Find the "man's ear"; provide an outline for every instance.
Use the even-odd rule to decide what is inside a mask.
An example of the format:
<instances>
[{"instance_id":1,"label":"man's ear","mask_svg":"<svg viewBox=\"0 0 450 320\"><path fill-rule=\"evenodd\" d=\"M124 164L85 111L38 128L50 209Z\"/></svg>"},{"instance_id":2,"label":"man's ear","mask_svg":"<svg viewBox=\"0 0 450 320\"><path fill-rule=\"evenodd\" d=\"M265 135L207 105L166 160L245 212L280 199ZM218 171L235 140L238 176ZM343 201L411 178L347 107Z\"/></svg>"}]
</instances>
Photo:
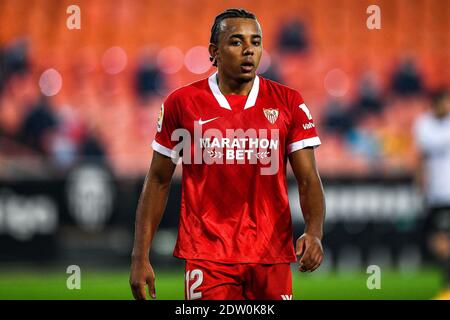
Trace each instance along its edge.
<instances>
[{"instance_id":1,"label":"man's ear","mask_svg":"<svg viewBox=\"0 0 450 320\"><path fill-rule=\"evenodd\" d=\"M215 65L217 57L218 48L216 44L210 43L208 49L210 57L210 61Z\"/></svg>"}]
</instances>

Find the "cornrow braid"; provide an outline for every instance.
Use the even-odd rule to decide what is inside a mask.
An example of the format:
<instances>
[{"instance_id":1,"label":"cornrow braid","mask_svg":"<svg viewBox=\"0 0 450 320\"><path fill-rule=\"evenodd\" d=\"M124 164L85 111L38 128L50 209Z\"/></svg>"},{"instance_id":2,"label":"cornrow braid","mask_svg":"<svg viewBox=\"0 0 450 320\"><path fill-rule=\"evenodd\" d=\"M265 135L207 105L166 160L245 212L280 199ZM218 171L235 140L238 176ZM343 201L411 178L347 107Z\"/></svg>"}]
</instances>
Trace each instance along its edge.
<instances>
[{"instance_id":1,"label":"cornrow braid","mask_svg":"<svg viewBox=\"0 0 450 320\"><path fill-rule=\"evenodd\" d=\"M211 29L210 43L215 44L219 43L218 42L219 35L220 29L220 25L222 21L228 18L246 18L256 20L256 16L252 13L244 9L231 8L224 11L215 17L214 23ZM217 64L213 57L210 57L210 61L214 62L213 63L213 66L217 66Z\"/></svg>"}]
</instances>

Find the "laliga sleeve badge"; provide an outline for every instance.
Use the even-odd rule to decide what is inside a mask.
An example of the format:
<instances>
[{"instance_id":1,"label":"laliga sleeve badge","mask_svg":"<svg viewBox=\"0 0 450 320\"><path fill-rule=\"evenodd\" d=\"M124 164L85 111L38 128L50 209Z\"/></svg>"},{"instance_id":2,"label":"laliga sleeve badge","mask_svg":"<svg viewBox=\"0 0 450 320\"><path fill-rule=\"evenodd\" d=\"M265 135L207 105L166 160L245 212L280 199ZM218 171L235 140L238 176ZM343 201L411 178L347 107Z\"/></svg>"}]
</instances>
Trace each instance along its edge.
<instances>
[{"instance_id":1,"label":"laliga sleeve badge","mask_svg":"<svg viewBox=\"0 0 450 320\"><path fill-rule=\"evenodd\" d=\"M158 117L157 124L157 132L161 132L162 128L162 124L164 115L164 104L162 104L161 107Z\"/></svg>"}]
</instances>

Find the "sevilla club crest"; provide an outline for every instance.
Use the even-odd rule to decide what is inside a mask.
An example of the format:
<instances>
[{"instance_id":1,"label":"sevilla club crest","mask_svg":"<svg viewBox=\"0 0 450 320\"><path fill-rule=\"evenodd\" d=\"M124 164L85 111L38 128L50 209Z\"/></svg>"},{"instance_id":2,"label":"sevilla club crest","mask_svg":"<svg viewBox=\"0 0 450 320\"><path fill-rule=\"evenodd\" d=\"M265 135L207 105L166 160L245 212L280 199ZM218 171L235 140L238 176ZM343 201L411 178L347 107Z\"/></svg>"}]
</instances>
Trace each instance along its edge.
<instances>
[{"instance_id":1,"label":"sevilla club crest","mask_svg":"<svg viewBox=\"0 0 450 320\"><path fill-rule=\"evenodd\" d=\"M276 121L278 117L279 113L278 109L265 109L264 107L263 111L265 116L271 124L274 124Z\"/></svg>"}]
</instances>

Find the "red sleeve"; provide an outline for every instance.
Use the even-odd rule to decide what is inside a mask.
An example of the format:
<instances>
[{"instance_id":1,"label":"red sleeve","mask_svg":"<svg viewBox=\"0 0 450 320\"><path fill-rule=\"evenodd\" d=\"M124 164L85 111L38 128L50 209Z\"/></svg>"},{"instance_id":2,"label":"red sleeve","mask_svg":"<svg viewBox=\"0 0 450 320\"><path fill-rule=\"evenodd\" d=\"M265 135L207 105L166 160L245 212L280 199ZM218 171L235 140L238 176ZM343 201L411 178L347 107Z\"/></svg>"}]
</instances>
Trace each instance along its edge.
<instances>
[{"instance_id":1,"label":"red sleeve","mask_svg":"<svg viewBox=\"0 0 450 320\"><path fill-rule=\"evenodd\" d=\"M176 158L177 156L176 152L173 150L178 141L172 141L171 137L174 130L181 127L180 126L177 104L173 96L169 96L164 102L161 107L158 117L157 126L157 130L154 141L152 143L152 148L159 153L172 158Z\"/></svg>"},{"instance_id":2,"label":"red sleeve","mask_svg":"<svg viewBox=\"0 0 450 320\"><path fill-rule=\"evenodd\" d=\"M287 146L287 153L290 153L306 147L318 147L321 143L320 139L318 136L312 116L301 95L297 91L292 91L289 95L288 101L291 112L291 122L286 144Z\"/></svg>"}]
</instances>

